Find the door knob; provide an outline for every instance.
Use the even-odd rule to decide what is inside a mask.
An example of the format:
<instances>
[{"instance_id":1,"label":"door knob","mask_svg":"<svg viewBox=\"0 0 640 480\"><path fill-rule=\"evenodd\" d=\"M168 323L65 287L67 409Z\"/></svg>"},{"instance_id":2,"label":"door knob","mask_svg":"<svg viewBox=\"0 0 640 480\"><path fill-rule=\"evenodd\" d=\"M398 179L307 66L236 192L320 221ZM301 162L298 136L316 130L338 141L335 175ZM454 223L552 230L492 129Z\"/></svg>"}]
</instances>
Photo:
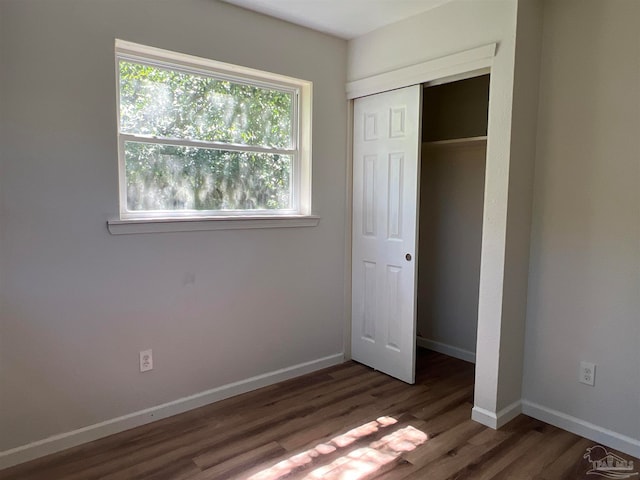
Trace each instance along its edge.
<instances>
[{"instance_id":1,"label":"door knob","mask_svg":"<svg viewBox=\"0 0 640 480\"><path fill-rule=\"evenodd\" d=\"M405 256L405 257L407 261L411 261L412 257L410 253L407 253Z\"/></svg>"}]
</instances>

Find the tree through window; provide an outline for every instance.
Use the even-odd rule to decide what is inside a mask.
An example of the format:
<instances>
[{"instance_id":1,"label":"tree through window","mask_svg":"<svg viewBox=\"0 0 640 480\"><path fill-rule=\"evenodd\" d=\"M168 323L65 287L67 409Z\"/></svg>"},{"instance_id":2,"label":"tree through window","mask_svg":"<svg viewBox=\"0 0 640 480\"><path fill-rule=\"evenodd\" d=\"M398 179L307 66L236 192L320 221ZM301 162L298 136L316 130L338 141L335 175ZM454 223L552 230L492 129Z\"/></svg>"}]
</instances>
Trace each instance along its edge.
<instances>
[{"instance_id":1,"label":"tree through window","mask_svg":"<svg viewBox=\"0 0 640 480\"><path fill-rule=\"evenodd\" d=\"M309 213L308 189L309 150L310 102L310 83L189 56L118 41L116 45L119 103L119 137L121 218L281 214L297 215Z\"/></svg>"}]
</instances>

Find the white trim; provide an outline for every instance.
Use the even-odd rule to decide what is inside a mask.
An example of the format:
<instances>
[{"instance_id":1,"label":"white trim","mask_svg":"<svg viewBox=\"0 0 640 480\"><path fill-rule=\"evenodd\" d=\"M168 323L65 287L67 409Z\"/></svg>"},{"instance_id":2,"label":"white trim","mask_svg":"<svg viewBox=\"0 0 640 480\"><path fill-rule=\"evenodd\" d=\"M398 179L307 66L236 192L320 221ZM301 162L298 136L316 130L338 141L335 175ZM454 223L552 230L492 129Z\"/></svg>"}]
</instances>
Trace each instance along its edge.
<instances>
[{"instance_id":1,"label":"white trim","mask_svg":"<svg viewBox=\"0 0 640 480\"><path fill-rule=\"evenodd\" d=\"M353 134L354 120L354 101L350 99L347 103L347 145L345 173L346 183L346 196L345 234L344 295L344 322L343 336L345 359L351 359L352 313L352 232L353 210L353 144L354 138Z\"/></svg>"},{"instance_id":2,"label":"white trim","mask_svg":"<svg viewBox=\"0 0 640 480\"><path fill-rule=\"evenodd\" d=\"M124 234L137 234L154 233L221 230L277 228L306 227L314 227L319 224L320 216L302 216L284 215L282 216L248 216L205 218L192 218L128 219L124 220L112 219L107 221L107 226L111 234L117 235Z\"/></svg>"},{"instance_id":3,"label":"white trim","mask_svg":"<svg viewBox=\"0 0 640 480\"><path fill-rule=\"evenodd\" d=\"M497 427L497 417L495 413L477 406L473 406L471 419L475 421L491 428L496 429Z\"/></svg>"},{"instance_id":4,"label":"white trim","mask_svg":"<svg viewBox=\"0 0 640 480\"><path fill-rule=\"evenodd\" d=\"M447 77L453 77L478 70L485 70L491 67L496 50L497 43L486 45L447 56L426 61L422 63L409 66L347 83L346 88L347 98L352 99L386 91L423 83Z\"/></svg>"},{"instance_id":5,"label":"white trim","mask_svg":"<svg viewBox=\"0 0 640 480\"><path fill-rule=\"evenodd\" d=\"M58 435L5 451L0 453L0 469L2 469L117 433L197 408L237 395L280 382L324 368L339 364L344 361L344 353L339 353L253 377L225 385L173 401Z\"/></svg>"},{"instance_id":6,"label":"white trim","mask_svg":"<svg viewBox=\"0 0 640 480\"><path fill-rule=\"evenodd\" d=\"M296 143L298 151L299 159L294 165L298 167L296 183L294 181L294 193L297 197L294 202L298 207L301 214L306 215L311 215L312 211L312 168L313 96L313 86L311 82L304 82L299 87L296 117L293 124L297 126L297 136Z\"/></svg>"},{"instance_id":7,"label":"white trim","mask_svg":"<svg viewBox=\"0 0 640 480\"><path fill-rule=\"evenodd\" d=\"M522 413L522 403L520 399L511 404L496 413L477 406L474 406L472 410L472 420L494 429L498 429L506 424Z\"/></svg>"},{"instance_id":8,"label":"white trim","mask_svg":"<svg viewBox=\"0 0 640 480\"><path fill-rule=\"evenodd\" d=\"M561 412L538 404L527 400L522 400L522 413L529 416L589 439L595 442L614 449L619 450L635 457L640 457L640 439L635 439Z\"/></svg>"},{"instance_id":9,"label":"white trim","mask_svg":"<svg viewBox=\"0 0 640 480\"><path fill-rule=\"evenodd\" d=\"M120 136L124 142L141 143L153 145L162 145L184 147L191 147L203 149L231 151L237 152L269 154L288 155L292 156L296 155L296 149L283 149L246 145L209 141L172 138L164 138L145 135L137 135L121 133Z\"/></svg>"},{"instance_id":10,"label":"white trim","mask_svg":"<svg viewBox=\"0 0 640 480\"><path fill-rule=\"evenodd\" d=\"M441 78L437 78L424 83L423 86L427 88L454 82L473 78L484 75L487 75L491 73L491 67L485 67L487 68L476 69L478 70L467 71L459 74L451 75Z\"/></svg>"},{"instance_id":11,"label":"white trim","mask_svg":"<svg viewBox=\"0 0 640 480\"><path fill-rule=\"evenodd\" d=\"M472 363L476 363L476 356L475 352L470 351L432 340L419 336L416 337L416 342L418 346L424 348Z\"/></svg>"},{"instance_id":12,"label":"white trim","mask_svg":"<svg viewBox=\"0 0 640 480\"><path fill-rule=\"evenodd\" d=\"M144 45L115 38L115 50L119 57L125 57L137 60L146 60L151 59L165 65L169 62L188 67L198 71L215 72L222 76L235 75L248 78L258 83L270 82L286 85L292 88L298 88L299 82L312 83L278 74L222 62L210 59Z\"/></svg>"}]
</instances>

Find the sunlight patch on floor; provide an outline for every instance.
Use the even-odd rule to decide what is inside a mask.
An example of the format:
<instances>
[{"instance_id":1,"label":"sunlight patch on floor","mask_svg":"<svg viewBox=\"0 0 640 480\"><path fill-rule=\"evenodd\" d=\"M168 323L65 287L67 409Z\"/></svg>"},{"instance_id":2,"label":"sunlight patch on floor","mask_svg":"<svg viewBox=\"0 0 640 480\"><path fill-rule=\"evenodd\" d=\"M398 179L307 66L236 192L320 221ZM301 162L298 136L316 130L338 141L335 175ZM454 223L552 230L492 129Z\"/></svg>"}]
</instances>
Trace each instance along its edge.
<instances>
[{"instance_id":1,"label":"sunlight patch on floor","mask_svg":"<svg viewBox=\"0 0 640 480\"><path fill-rule=\"evenodd\" d=\"M364 447L355 448L327 464L320 466L307 474L303 479L312 480L323 479L358 480L364 478L397 458L402 454L413 450L425 442L428 438L425 433L411 426L407 426L394 431ZM382 428L386 428L398 423L393 417L381 417L333 438L328 442L318 444L313 448L293 456L251 476L248 480L277 480L288 475L295 470L300 470L308 466L324 455L328 455L346 447L361 439L377 432Z\"/></svg>"}]
</instances>

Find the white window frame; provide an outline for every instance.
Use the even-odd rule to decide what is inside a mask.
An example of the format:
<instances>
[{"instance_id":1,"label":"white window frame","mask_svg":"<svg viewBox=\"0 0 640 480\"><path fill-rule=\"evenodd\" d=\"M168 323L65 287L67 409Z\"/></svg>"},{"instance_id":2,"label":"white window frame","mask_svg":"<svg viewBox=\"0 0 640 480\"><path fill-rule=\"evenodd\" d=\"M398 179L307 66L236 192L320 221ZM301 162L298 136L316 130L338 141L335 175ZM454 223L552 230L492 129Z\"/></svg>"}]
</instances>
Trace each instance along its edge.
<instances>
[{"instance_id":1,"label":"white window frame","mask_svg":"<svg viewBox=\"0 0 640 480\"><path fill-rule=\"evenodd\" d=\"M317 224L317 217L311 216L311 157L312 83L308 81L166 50L116 39L115 44L116 85L118 136L119 194L119 219L107 222L112 233L147 233L151 231L201 230L227 228L263 228L267 226L304 226ZM120 105L119 64L121 60L150 65L240 83L290 92L293 100L292 123L292 149L282 149L228 144L220 142L178 139L167 140L149 136L125 134L120 131ZM204 211L190 210L162 211L127 211L127 190L124 145L126 141L217 149L232 151L287 154L293 157L291 183L292 208L284 210L223 210ZM152 224L141 228L128 229L123 227L132 224ZM223 221L216 225L206 225L212 221ZM278 218L289 221L278 222ZM312 222L300 221L307 218Z\"/></svg>"}]
</instances>

